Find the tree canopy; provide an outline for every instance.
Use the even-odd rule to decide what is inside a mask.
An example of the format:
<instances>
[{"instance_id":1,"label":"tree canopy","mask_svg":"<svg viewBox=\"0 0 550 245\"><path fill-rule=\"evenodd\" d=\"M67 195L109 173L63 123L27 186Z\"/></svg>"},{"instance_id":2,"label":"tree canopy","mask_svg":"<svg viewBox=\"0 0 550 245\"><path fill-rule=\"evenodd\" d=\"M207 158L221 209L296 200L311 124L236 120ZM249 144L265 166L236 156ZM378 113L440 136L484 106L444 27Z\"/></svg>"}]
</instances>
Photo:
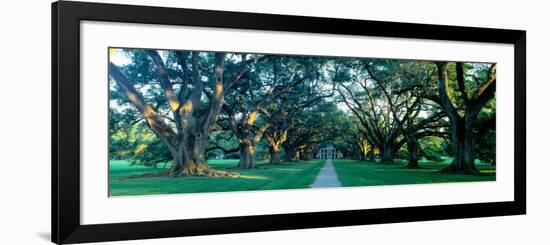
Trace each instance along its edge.
<instances>
[{"instance_id":1,"label":"tree canopy","mask_svg":"<svg viewBox=\"0 0 550 245\"><path fill-rule=\"evenodd\" d=\"M165 50L120 48L110 50L109 73L109 150L112 159L129 159L134 164L154 166L171 162L171 169L163 175L178 176L239 176L238 169L255 169L257 160L264 160L273 165L316 157L317 150L327 145L334 145L345 158L379 162L385 164L395 164L397 159L405 159L409 168L419 168L419 158L439 159L445 155L454 159L445 172L476 174L475 159L481 159L495 164L496 64L337 57ZM221 170L208 167L207 158L240 158L232 170Z\"/></svg>"}]
</instances>

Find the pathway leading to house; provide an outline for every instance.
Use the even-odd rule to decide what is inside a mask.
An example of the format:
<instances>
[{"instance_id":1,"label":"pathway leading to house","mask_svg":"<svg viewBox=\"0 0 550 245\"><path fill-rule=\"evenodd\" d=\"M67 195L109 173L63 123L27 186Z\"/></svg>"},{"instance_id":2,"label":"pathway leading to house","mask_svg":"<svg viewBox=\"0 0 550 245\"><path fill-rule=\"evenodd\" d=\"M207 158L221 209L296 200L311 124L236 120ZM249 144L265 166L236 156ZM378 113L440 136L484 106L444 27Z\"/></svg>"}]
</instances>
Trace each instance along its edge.
<instances>
[{"instance_id":1,"label":"pathway leading to house","mask_svg":"<svg viewBox=\"0 0 550 245\"><path fill-rule=\"evenodd\" d=\"M337 176L337 174L333 165L331 159L327 159L324 166L323 167L316 178L314 182L311 186L311 188L315 188L336 187L341 187L342 185Z\"/></svg>"}]
</instances>

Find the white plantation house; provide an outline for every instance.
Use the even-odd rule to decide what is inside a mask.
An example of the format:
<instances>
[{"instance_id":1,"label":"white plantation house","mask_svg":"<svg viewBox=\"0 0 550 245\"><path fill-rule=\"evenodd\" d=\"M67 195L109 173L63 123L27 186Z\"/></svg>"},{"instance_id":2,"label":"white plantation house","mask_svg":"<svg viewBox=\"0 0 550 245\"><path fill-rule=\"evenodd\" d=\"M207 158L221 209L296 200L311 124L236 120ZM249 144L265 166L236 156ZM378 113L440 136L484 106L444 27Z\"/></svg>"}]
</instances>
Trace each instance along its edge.
<instances>
[{"instance_id":1,"label":"white plantation house","mask_svg":"<svg viewBox=\"0 0 550 245\"><path fill-rule=\"evenodd\" d=\"M316 156L317 159L339 159L343 158L343 154L334 147L331 145L328 146L320 149L319 150Z\"/></svg>"}]
</instances>

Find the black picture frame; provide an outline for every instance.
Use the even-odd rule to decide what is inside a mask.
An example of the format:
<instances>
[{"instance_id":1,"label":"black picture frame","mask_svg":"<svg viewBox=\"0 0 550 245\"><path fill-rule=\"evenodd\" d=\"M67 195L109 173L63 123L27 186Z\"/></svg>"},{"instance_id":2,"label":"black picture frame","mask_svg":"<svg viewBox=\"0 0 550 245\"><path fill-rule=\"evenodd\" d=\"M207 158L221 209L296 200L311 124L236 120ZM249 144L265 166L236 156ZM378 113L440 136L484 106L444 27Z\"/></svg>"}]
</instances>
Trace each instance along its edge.
<instances>
[{"instance_id":1,"label":"black picture frame","mask_svg":"<svg viewBox=\"0 0 550 245\"><path fill-rule=\"evenodd\" d=\"M60 244L200 235L343 226L387 223L526 214L526 31L513 30L373 21L280 15L215 11L79 2L61 1L52 4L52 170L52 221L51 225L52 242ZM469 42L514 44L515 127L514 192L514 201L410 207L320 212L177 220L86 225L80 224L80 23L85 20L99 21L228 28L259 30L407 38L461 41Z\"/></svg>"}]
</instances>

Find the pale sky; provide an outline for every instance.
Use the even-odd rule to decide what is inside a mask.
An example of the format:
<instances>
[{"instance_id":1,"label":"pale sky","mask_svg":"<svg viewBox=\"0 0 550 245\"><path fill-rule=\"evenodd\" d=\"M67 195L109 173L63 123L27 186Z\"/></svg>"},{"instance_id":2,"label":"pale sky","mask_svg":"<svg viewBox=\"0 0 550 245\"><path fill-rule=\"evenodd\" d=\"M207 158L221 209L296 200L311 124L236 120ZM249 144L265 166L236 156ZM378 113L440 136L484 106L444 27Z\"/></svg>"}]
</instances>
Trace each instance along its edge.
<instances>
[{"instance_id":1,"label":"pale sky","mask_svg":"<svg viewBox=\"0 0 550 245\"><path fill-rule=\"evenodd\" d=\"M125 55L122 51L122 49L110 48L109 51L109 61L118 66L123 66L128 64L131 63L131 59Z\"/></svg>"}]
</instances>

